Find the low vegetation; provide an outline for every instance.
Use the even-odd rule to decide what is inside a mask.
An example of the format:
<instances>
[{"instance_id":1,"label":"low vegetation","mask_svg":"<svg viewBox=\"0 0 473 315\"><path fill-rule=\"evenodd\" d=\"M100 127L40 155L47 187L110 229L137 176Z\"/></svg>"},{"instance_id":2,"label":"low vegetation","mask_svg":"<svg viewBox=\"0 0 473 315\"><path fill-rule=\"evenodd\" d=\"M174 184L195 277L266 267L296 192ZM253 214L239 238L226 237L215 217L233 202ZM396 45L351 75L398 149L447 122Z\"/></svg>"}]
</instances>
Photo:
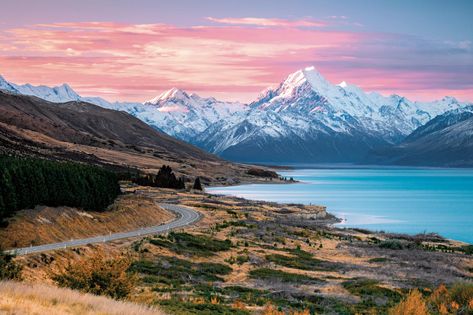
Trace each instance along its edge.
<instances>
[{"instance_id":1,"label":"low vegetation","mask_svg":"<svg viewBox=\"0 0 473 315\"><path fill-rule=\"evenodd\" d=\"M267 260L274 263L285 267L303 270L329 270L334 268L334 266L327 262L314 258L312 254L298 249L290 251L295 255L288 256L280 254L276 254L266 255Z\"/></svg>"},{"instance_id":2,"label":"low vegetation","mask_svg":"<svg viewBox=\"0 0 473 315\"><path fill-rule=\"evenodd\" d=\"M432 292L431 290L424 290L421 292L417 289L412 290L399 304L389 310L389 315L423 315L446 314L473 314L473 283L457 283L449 288L444 285L441 285Z\"/></svg>"},{"instance_id":3,"label":"low vegetation","mask_svg":"<svg viewBox=\"0 0 473 315\"><path fill-rule=\"evenodd\" d=\"M164 288L175 288L180 287L186 284L193 284L207 282L223 281L222 276L228 275L233 269L227 265L218 263L194 263L187 260L175 258L176 257L161 256L152 261L146 260L139 260L132 263L128 272L135 272L142 275L142 281L147 284L154 285L156 290L161 290Z\"/></svg>"},{"instance_id":4,"label":"low vegetation","mask_svg":"<svg viewBox=\"0 0 473 315\"><path fill-rule=\"evenodd\" d=\"M165 189L147 188L146 197L157 203L168 203L177 199L184 205L193 206L204 214L204 219L190 229L188 233L174 232L163 235L143 238L132 243L112 244L91 248L58 252L53 261L47 256L19 257L17 261L29 261L24 266L23 276L28 279L36 272L62 270L61 274L71 275L63 267L70 260L76 265L86 265L78 257L90 256L91 252L104 251L112 258L118 252L130 252L128 268L122 268L120 274L133 278L133 291L124 298L159 306L170 314L256 314L275 315L344 314L471 314L472 297L470 284L454 284L460 281L470 281L472 271L469 246L430 235L414 236L338 229L307 220L304 226L295 225L291 218L300 211L318 210L300 205L283 205ZM90 282L68 281L78 288L91 287ZM92 293L110 295L109 290L102 288ZM102 278L102 264L97 264L98 279ZM417 313L408 308L413 305L420 305ZM447 285L442 289L435 286L443 282ZM137 188L131 185L128 190L132 191ZM91 278L87 271L84 278ZM415 287L420 295L415 296ZM106 280L99 283L115 282Z\"/></svg>"},{"instance_id":5,"label":"low vegetation","mask_svg":"<svg viewBox=\"0 0 473 315\"><path fill-rule=\"evenodd\" d=\"M11 255L3 252L3 251L0 247L0 280L21 280L21 274L22 266L17 263L13 260L14 256Z\"/></svg>"},{"instance_id":6,"label":"low vegetation","mask_svg":"<svg viewBox=\"0 0 473 315\"><path fill-rule=\"evenodd\" d=\"M98 254L94 256L73 264L68 264L63 271L53 275L53 280L60 286L98 295L103 295L118 299L126 298L134 288L136 283L136 279L134 275L128 272L132 261L128 257L107 258Z\"/></svg>"},{"instance_id":7,"label":"low vegetation","mask_svg":"<svg viewBox=\"0 0 473 315\"><path fill-rule=\"evenodd\" d=\"M37 205L58 206L68 206L82 208L87 210L102 211L106 209L120 193L120 189L116 175L102 168L74 163L66 162L60 162L30 158L21 158L2 156L0 160L0 221L13 215L16 211L33 207Z\"/></svg>"},{"instance_id":8,"label":"low vegetation","mask_svg":"<svg viewBox=\"0 0 473 315\"><path fill-rule=\"evenodd\" d=\"M319 283L323 282L323 280L302 274L295 273L291 273L279 270L267 268L257 268L259 269L254 269L249 272L251 278L264 280L271 281L275 281L291 283L296 284L304 284Z\"/></svg>"},{"instance_id":9,"label":"low vegetation","mask_svg":"<svg viewBox=\"0 0 473 315\"><path fill-rule=\"evenodd\" d=\"M247 172L247 174L254 176L269 178L278 178L278 174L276 172L259 168L250 168Z\"/></svg>"},{"instance_id":10,"label":"low vegetation","mask_svg":"<svg viewBox=\"0 0 473 315\"><path fill-rule=\"evenodd\" d=\"M179 233L171 232L167 237L159 236L150 240L149 242L154 245L167 248L177 253L182 254L201 256L210 256L215 254L216 252L229 250L231 248L232 244L229 239L221 240L202 235L196 235L185 233Z\"/></svg>"}]
</instances>

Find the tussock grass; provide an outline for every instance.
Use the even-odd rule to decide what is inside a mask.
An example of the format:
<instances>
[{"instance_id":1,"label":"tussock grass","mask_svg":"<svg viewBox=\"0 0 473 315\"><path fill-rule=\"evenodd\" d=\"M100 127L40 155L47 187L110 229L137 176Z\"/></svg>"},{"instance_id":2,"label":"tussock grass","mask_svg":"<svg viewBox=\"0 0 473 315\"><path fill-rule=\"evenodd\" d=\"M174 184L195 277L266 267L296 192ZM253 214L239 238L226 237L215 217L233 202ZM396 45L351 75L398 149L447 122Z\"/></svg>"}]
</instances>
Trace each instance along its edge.
<instances>
[{"instance_id":1,"label":"tussock grass","mask_svg":"<svg viewBox=\"0 0 473 315\"><path fill-rule=\"evenodd\" d=\"M157 308L121 301L114 300L104 297L82 293L68 289L39 284L32 285L18 282L7 281L5 282L0 282L0 314L53 314L57 315L68 314L82 314L87 315L91 314L130 315L154 315L165 314Z\"/></svg>"}]
</instances>

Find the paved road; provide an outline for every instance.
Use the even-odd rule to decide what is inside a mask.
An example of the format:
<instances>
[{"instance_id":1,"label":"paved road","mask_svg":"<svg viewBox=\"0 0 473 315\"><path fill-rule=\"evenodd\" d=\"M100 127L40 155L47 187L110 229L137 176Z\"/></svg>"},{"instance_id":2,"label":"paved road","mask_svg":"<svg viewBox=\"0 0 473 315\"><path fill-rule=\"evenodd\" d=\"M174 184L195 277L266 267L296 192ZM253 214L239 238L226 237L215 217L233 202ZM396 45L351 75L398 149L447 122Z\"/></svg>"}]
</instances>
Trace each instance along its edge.
<instances>
[{"instance_id":1,"label":"paved road","mask_svg":"<svg viewBox=\"0 0 473 315\"><path fill-rule=\"evenodd\" d=\"M159 206L167 210L175 213L177 217L174 221L164 224L140 229L128 232L114 233L107 235L98 236L89 238L80 239L29 247L14 249L6 252L17 255L24 255L32 253L36 253L54 250L80 246L97 243L102 243L122 239L134 237L151 234L159 234L173 229L190 225L199 220L202 216L198 212L188 207L170 204L159 204Z\"/></svg>"}]
</instances>

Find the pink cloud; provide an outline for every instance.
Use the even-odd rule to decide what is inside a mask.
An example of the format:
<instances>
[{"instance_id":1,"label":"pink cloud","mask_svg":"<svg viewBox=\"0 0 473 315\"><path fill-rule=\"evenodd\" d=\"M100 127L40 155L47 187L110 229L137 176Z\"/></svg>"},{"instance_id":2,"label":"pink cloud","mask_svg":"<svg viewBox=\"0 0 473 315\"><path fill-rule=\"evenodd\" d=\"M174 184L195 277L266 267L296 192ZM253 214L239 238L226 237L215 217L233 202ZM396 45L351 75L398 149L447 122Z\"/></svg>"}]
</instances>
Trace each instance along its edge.
<instances>
[{"instance_id":1,"label":"pink cloud","mask_svg":"<svg viewBox=\"0 0 473 315\"><path fill-rule=\"evenodd\" d=\"M267 27L323 27L327 26L327 22L322 21L318 21L310 19L290 20L285 19L265 18L246 17L244 18L221 18L207 17L207 20L221 24L242 25L260 26Z\"/></svg>"},{"instance_id":2,"label":"pink cloud","mask_svg":"<svg viewBox=\"0 0 473 315\"><path fill-rule=\"evenodd\" d=\"M436 43L398 35L339 31L306 27L301 21L290 21L275 19L259 19L255 21L248 17L245 24L233 23L214 26L179 27L162 24L132 24L95 22L81 23L56 23L9 29L0 32L0 73L13 82L54 85L66 82L82 94L101 96L111 100L145 101L172 87L178 87L207 96L213 95L223 99L250 101L262 90L268 86L277 84L291 72L312 64L334 84L344 80L368 90L378 90L385 93L398 93L414 98L436 98L448 94L462 98L473 99L473 80L470 74L473 67L471 63L471 47L454 43ZM266 23L265 27L243 27L258 25L254 23Z\"/></svg>"}]
</instances>

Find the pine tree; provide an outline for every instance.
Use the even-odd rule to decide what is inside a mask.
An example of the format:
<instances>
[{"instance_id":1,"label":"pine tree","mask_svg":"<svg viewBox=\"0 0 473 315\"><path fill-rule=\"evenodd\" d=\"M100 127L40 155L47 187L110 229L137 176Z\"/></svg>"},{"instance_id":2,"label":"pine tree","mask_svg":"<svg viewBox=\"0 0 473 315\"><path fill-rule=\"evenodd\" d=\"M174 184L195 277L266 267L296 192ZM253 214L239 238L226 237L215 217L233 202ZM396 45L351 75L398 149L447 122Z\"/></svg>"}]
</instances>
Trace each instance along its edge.
<instances>
[{"instance_id":1,"label":"pine tree","mask_svg":"<svg viewBox=\"0 0 473 315\"><path fill-rule=\"evenodd\" d=\"M202 188L201 182L199 177L196 177L193 187L194 190L202 190L200 191L204 190Z\"/></svg>"}]
</instances>

